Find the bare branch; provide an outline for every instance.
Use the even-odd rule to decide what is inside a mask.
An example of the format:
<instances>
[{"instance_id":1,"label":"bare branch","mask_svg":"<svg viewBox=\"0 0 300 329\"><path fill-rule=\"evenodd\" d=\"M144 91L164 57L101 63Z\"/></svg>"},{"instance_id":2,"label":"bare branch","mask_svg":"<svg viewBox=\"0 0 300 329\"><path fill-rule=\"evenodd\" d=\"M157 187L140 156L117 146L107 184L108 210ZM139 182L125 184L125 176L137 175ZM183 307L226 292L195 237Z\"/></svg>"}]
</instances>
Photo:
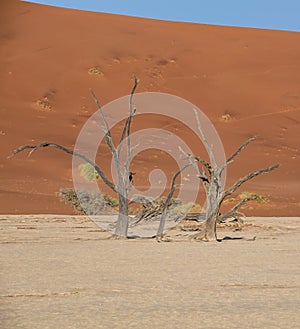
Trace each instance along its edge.
<instances>
[{"instance_id":1,"label":"bare branch","mask_svg":"<svg viewBox=\"0 0 300 329\"><path fill-rule=\"evenodd\" d=\"M115 153L116 149L115 148L111 134L110 128L107 121L103 111L100 103L93 90L91 88L90 90L91 94L93 98L101 116L103 122L105 126L105 137L106 143L110 149L112 153Z\"/></svg>"},{"instance_id":2,"label":"bare branch","mask_svg":"<svg viewBox=\"0 0 300 329\"><path fill-rule=\"evenodd\" d=\"M139 81L134 74L134 83L130 96L130 113L132 117L133 114L133 110L134 112L133 105L133 97L136 89L138 85Z\"/></svg>"},{"instance_id":3,"label":"bare branch","mask_svg":"<svg viewBox=\"0 0 300 329\"><path fill-rule=\"evenodd\" d=\"M212 167L211 166L207 161L203 159L198 156L196 156L193 154L192 154L185 152L179 145L179 149L180 151L184 156L183 160L188 160L198 172L199 176L201 176L201 173L199 168L195 163L193 160L195 160L201 163L208 171L211 176L212 171Z\"/></svg>"},{"instance_id":4,"label":"bare branch","mask_svg":"<svg viewBox=\"0 0 300 329\"><path fill-rule=\"evenodd\" d=\"M177 177L187 168L191 166L191 164L190 163L185 165L176 172L173 176L171 182L171 186L170 191L166 199L165 205L167 206L165 207L169 207L170 203L171 200L175 191L176 186L175 183Z\"/></svg>"},{"instance_id":5,"label":"bare branch","mask_svg":"<svg viewBox=\"0 0 300 329\"><path fill-rule=\"evenodd\" d=\"M100 103L93 90L90 87L90 92L98 109L104 123L105 124L106 132L110 131L110 129L107 121L103 112L102 107Z\"/></svg>"},{"instance_id":6,"label":"bare branch","mask_svg":"<svg viewBox=\"0 0 300 329\"><path fill-rule=\"evenodd\" d=\"M202 127L197 109L193 108L194 111L197 123L198 129L200 133L202 140L205 146L207 151L208 151L211 163L210 167L215 169L217 166L216 160L214 155L212 145L209 144L205 134Z\"/></svg>"},{"instance_id":7,"label":"bare branch","mask_svg":"<svg viewBox=\"0 0 300 329\"><path fill-rule=\"evenodd\" d=\"M91 94L96 104L100 114L103 122L105 126L105 139L106 143L110 150L113 156L114 164L115 164L118 175L118 189L121 194L125 192L125 182L127 178L127 173L128 171L123 175L120 161L119 156L119 151L117 151L112 138L111 131L106 118L99 101L92 89L90 89Z\"/></svg>"},{"instance_id":8,"label":"bare branch","mask_svg":"<svg viewBox=\"0 0 300 329\"><path fill-rule=\"evenodd\" d=\"M249 180L257 176L271 171L278 168L280 164L276 164L256 171L250 173L242 178L241 177L238 181L225 191L223 193L222 200L236 191L238 187L239 187L244 183Z\"/></svg>"},{"instance_id":9,"label":"bare branch","mask_svg":"<svg viewBox=\"0 0 300 329\"><path fill-rule=\"evenodd\" d=\"M234 158L238 156L252 141L256 140L257 136L254 136L250 138L239 147L226 161L223 165L220 170L220 176L224 170L227 166L228 165L234 161Z\"/></svg>"},{"instance_id":10,"label":"bare branch","mask_svg":"<svg viewBox=\"0 0 300 329\"><path fill-rule=\"evenodd\" d=\"M168 209L169 205L170 207L171 200L175 191L176 186L175 183L176 179L180 174L182 172L187 168L191 166L193 164L189 163L188 163L177 171L173 176L171 182L171 187L166 199L160 221L159 227L157 232L157 236L161 237L163 234L164 227Z\"/></svg>"},{"instance_id":11,"label":"bare branch","mask_svg":"<svg viewBox=\"0 0 300 329\"><path fill-rule=\"evenodd\" d=\"M239 208L246 204L248 202L252 200L255 200L255 196L253 196L245 198L242 200L237 204L230 210L226 213L218 217L218 222L222 222L226 220L228 218L232 217L236 215Z\"/></svg>"},{"instance_id":12,"label":"bare branch","mask_svg":"<svg viewBox=\"0 0 300 329\"><path fill-rule=\"evenodd\" d=\"M222 174L225 169L228 165L229 164L234 161L232 160L228 162L227 160L219 169L219 171L218 174L220 178Z\"/></svg>"},{"instance_id":13,"label":"bare branch","mask_svg":"<svg viewBox=\"0 0 300 329\"><path fill-rule=\"evenodd\" d=\"M180 147L182 146L180 146L178 147L180 152L182 153L184 157L181 159L186 160L190 161L189 162L194 168L197 172L200 177L202 173L201 172L195 160L196 160L194 155L186 152Z\"/></svg>"},{"instance_id":14,"label":"bare branch","mask_svg":"<svg viewBox=\"0 0 300 329\"><path fill-rule=\"evenodd\" d=\"M195 160L196 160L202 164L205 168L207 168L208 171L211 178L212 171L213 169L212 167L207 161L203 159L198 156L194 156Z\"/></svg>"},{"instance_id":15,"label":"bare branch","mask_svg":"<svg viewBox=\"0 0 300 329\"><path fill-rule=\"evenodd\" d=\"M210 177L211 175L211 171L212 169L209 164L204 160L191 154L186 152L179 146L180 153L181 152L184 156L185 157L182 159L187 159L197 172L197 177L201 179L203 183L204 187L207 193L207 189L209 181L209 180L204 170L200 170L199 166L196 164L195 160L198 161L203 164L202 162L203 162L207 165L205 167L208 169Z\"/></svg>"},{"instance_id":16,"label":"bare branch","mask_svg":"<svg viewBox=\"0 0 300 329\"><path fill-rule=\"evenodd\" d=\"M131 143L130 134L131 124L132 118L136 111L133 107L133 97L139 81L138 80L134 75L134 85L131 92L129 104L130 111L128 119L126 122L127 124L127 157L125 165L125 169L127 173L129 170L130 163L131 159Z\"/></svg>"},{"instance_id":17,"label":"bare branch","mask_svg":"<svg viewBox=\"0 0 300 329\"><path fill-rule=\"evenodd\" d=\"M248 144L255 140L256 140L257 136L254 136L250 138L239 147L227 160L226 163L228 164L233 161L234 158L242 152L240 151L242 151L246 148Z\"/></svg>"},{"instance_id":18,"label":"bare branch","mask_svg":"<svg viewBox=\"0 0 300 329\"><path fill-rule=\"evenodd\" d=\"M87 162L88 163L95 168L96 171L101 178L107 186L108 185L113 191L117 192L117 187L111 182L108 179L103 172L99 166L95 164L92 160L88 158L84 155L75 151L65 148L65 147L55 143L49 142L43 142L43 143L36 145L27 145L21 146L13 151L12 156L13 156L27 149L31 149L29 156L35 151L40 148L47 147L53 147L58 149L64 152L80 158Z\"/></svg>"},{"instance_id":19,"label":"bare branch","mask_svg":"<svg viewBox=\"0 0 300 329\"><path fill-rule=\"evenodd\" d=\"M118 145L120 146L122 143L124 139L126 134L130 133L130 128L132 116L135 114L135 109L133 109L133 96L138 85L139 81L134 75L134 85L131 92L130 96L129 105L129 115L125 123Z\"/></svg>"}]
</instances>

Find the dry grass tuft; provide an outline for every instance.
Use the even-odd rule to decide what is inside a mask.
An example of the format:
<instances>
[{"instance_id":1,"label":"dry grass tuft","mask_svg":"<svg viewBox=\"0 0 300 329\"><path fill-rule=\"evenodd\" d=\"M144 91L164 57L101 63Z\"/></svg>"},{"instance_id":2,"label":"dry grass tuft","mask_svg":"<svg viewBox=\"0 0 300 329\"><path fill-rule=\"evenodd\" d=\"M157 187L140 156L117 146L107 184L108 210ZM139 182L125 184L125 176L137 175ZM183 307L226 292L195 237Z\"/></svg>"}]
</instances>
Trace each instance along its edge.
<instances>
[{"instance_id":1,"label":"dry grass tuft","mask_svg":"<svg viewBox=\"0 0 300 329\"><path fill-rule=\"evenodd\" d=\"M245 191L241 193L240 193L239 197L240 199L244 199L249 197L254 198L255 201L262 203L266 203L270 201L269 199L262 195L255 193L251 192L247 192Z\"/></svg>"},{"instance_id":2,"label":"dry grass tuft","mask_svg":"<svg viewBox=\"0 0 300 329\"><path fill-rule=\"evenodd\" d=\"M52 107L49 100L47 96L43 97L42 99L38 99L34 104L37 109L43 111L51 111L52 109Z\"/></svg>"},{"instance_id":3,"label":"dry grass tuft","mask_svg":"<svg viewBox=\"0 0 300 329\"><path fill-rule=\"evenodd\" d=\"M233 120L232 119L232 118L231 114L227 113L223 114L221 117L221 121L226 122Z\"/></svg>"},{"instance_id":4,"label":"dry grass tuft","mask_svg":"<svg viewBox=\"0 0 300 329\"><path fill-rule=\"evenodd\" d=\"M88 74L93 75L102 76L104 75L99 66L95 66L88 69Z\"/></svg>"}]
</instances>

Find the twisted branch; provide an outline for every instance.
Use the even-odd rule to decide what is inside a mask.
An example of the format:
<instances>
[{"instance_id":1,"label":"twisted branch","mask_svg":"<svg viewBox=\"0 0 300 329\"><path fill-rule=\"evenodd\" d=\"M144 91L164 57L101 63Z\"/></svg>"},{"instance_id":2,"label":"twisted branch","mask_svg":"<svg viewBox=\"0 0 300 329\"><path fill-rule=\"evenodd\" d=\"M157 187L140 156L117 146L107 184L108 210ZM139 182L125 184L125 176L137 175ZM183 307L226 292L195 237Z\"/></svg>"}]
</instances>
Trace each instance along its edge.
<instances>
[{"instance_id":1,"label":"twisted branch","mask_svg":"<svg viewBox=\"0 0 300 329\"><path fill-rule=\"evenodd\" d=\"M56 148L68 154L78 157L82 159L94 167L94 168L105 184L109 186L113 191L117 192L117 187L106 177L104 173L98 165L93 161L84 155L75 151L68 149L65 147L55 143L49 142L43 142L43 143L36 145L27 145L21 146L13 151L11 157L27 149L31 149L28 156L29 156L34 152L40 148L47 147L51 147Z\"/></svg>"},{"instance_id":2,"label":"twisted branch","mask_svg":"<svg viewBox=\"0 0 300 329\"><path fill-rule=\"evenodd\" d=\"M228 218L232 217L236 215L239 208L246 204L248 202L252 200L255 200L255 196L251 196L253 197L248 197L243 199L230 210L226 213L218 217L218 222L222 222L226 220Z\"/></svg>"},{"instance_id":3,"label":"twisted branch","mask_svg":"<svg viewBox=\"0 0 300 329\"><path fill-rule=\"evenodd\" d=\"M131 152L132 152L130 135L131 125L132 118L136 111L137 110L133 108L133 97L139 81L138 80L134 75L134 84L130 95L129 108L129 115L125 125L123 131L126 131L127 139L127 157L125 165L125 168L126 172L129 172L129 168L131 159ZM120 140L119 144L120 146L123 140ZM127 188L130 189L130 188L131 187Z\"/></svg>"},{"instance_id":4,"label":"twisted branch","mask_svg":"<svg viewBox=\"0 0 300 329\"><path fill-rule=\"evenodd\" d=\"M110 128L107 121L103 111L100 103L93 90L91 88L90 90L92 97L94 100L105 126L105 135L106 143L110 149L113 155L114 153L115 155L116 150L114 145L111 133Z\"/></svg>"},{"instance_id":5,"label":"twisted branch","mask_svg":"<svg viewBox=\"0 0 300 329\"><path fill-rule=\"evenodd\" d=\"M159 227L157 233L157 237L162 237L165 224L165 221L167 216L167 212L170 205L171 200L175 191L176 186L175 183L176 179L184 170L192 165L191 163L188 163L178 170L173 176L171 182L171 187L164 204L163 210L160 221Z\"/></svg>"},{"instance_id":6,"label":"twisted branch","mask_svg":"<svg viewBox=\"0 0 300 329\"><path fill-rule=\"evenodd\" d=\"M279 164L276 164L250 173L245 176L242 178L241 178L234 184L229 188L223 192L222 199L221 199L222 201L228 196L235 192L237 189L239 187L244 183L249 180L257 176L274 170L275 168L276 170L279 166Z\"/></svg>"},{"instance_id":7,"label":"twisted branch","mask_svg":"<svg viewBox=\"0 0 300 329\"><path fill-rule=\"evenodd\" d=\"M233 161L234 158L238 155L246 148L248 144L255 140L256 140L257 136L254 136L250 138L239 147L227 160L226 162L227 164Z\"/></svg>"}]
</instances>

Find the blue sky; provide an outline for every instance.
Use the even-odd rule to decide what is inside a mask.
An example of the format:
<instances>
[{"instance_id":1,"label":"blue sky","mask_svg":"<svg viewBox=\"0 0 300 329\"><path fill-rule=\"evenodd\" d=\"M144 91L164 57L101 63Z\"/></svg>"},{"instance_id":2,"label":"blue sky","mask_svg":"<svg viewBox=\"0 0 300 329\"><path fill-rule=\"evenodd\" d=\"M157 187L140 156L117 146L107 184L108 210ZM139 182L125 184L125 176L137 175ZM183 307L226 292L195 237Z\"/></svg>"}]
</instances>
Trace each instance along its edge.
<instances>
[{"instance_id":1,"label":"blue sky","mask_svg":"<svg viewBox=\"0 0 300 329\"><path fill-rule=\"evenodd\" d=\"M158 19L201 23L223 25L273 29L295 31L300 32L300 0L180 0L173 0L169 1L157 0L91 0L32 0L31 2L46 4L56 6L86 10L152 18Z\"/></svg>"}]
</instances>

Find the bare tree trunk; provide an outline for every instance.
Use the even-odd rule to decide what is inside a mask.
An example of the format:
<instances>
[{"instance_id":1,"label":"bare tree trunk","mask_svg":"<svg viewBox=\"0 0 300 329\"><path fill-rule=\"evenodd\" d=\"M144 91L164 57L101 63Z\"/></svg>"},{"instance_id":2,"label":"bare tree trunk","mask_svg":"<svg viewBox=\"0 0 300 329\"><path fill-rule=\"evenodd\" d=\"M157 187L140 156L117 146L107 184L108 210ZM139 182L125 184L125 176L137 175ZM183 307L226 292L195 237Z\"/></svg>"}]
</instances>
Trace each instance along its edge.
<instances>
[{"instance_id":1,"label":"bare tree trunk","mask_svg":"<svg viewBox=\"0 0 300 329\"><path fill-rule=\"evenodd\" d=\"M158 229L156 236L157 237L162 238L163 236L163 235L165 224L166 219L168 211L167 213L167 207L166 207L163 212L161 216L161 217Z\"/></svg>"},{"instance_id":2,"label":"bare tree trunk","mask_svg":"<svg viewBox=\"0 0 300 329\"><path fill-rule=\"evenodd\" d=\"M128 212L128 202L127 197L120 193L118 194L119 206L118 218L117 220L115 232L115 236L121 238L127 238L128 227L129 223Z\"/></svg>"},{"instance_id":3,"label":"bare tree trunk","mask_svg":"<svg viewBox=\"0 0 300 329\"><path fill-rule=\"evenodd\" d=\"M204 241L217 241L216 226L218 215L218 211L215 211L209 215L205 222L205 227L199 238ZM197 236L196 239L198 239Z\"/></svg>"},{"instance_id":4,"label":"bare tree trunk","mask_svg":"<svg viewBox=\"0 0 300 329\"><path fill-rule=\"evenodd\" d=\"M197 240L210 241L217 241L216 225L217 223L220 208L219 197L218 185L216 184L212 184L209 186L209 190L207 202L208 202L207 207L206 213L205 226L202 232L199 233L199 235L195 236L196 241Z\"/></svg>"}]
</instances>

